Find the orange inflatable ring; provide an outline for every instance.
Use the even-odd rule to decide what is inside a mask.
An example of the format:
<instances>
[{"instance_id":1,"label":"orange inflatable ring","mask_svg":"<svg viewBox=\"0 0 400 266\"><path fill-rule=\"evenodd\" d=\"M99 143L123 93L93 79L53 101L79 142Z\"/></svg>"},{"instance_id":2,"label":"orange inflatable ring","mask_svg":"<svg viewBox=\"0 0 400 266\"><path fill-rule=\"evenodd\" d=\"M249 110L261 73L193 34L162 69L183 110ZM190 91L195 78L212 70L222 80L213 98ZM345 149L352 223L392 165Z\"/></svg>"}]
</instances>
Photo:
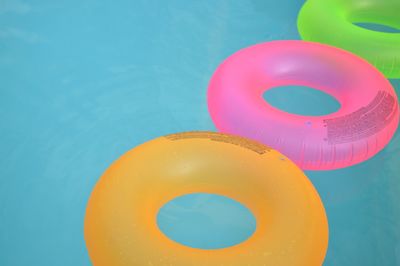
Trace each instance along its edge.
<instances>
[{"instance_id":1,"label":"orange inflatable ring","mask_svg":"<svg viewBox=\"0 0 400 266\"><path fill-rule=\"evenodd\" d=\"M176 266L205 265L218 265L241 266L245 265L308 266L322 265L326 252L328 240L328 226L324 209L318 194L308 179L298 167L280 153L261 144L237 136L208 132L187 132L165 136L146 143L130 151L114 162L97 183L88 202L84 227L84 234L90 258L95 266L170 265ZM159 210L164 204L176 197L191 193L210 193L223 195L239 201L252 211L257 221L257 227L253 235L243 242L226 248L208 250L192 248L173 241L166 236L157 226L156 218Z\"/></svg>"}]
</instances>

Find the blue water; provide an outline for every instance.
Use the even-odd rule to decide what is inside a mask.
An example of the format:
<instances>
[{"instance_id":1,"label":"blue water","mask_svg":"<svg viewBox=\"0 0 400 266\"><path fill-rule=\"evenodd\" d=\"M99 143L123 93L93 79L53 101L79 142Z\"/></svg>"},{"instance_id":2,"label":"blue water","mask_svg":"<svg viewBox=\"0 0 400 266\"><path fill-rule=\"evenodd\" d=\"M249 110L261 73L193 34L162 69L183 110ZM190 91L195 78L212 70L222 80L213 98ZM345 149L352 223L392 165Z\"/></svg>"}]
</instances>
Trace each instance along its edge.
<instances>
[{"instance_id":1,"label":"blue water","mask_svg":"<svg viewBox=\"0 0 400 266\"><path fill-rule=\"evenodd\" d=\"M126 0L112 1L79 0L41 1L7 0L0 2L0 227L0 266L36 265L41 266L91 265L83 237L83 224L86 202L95 183L111 162L136 145L165 134L189 130L215 130L206 106L206 88L211 75L224 58L241 48L264 41L280 39L298 39L296 17L303 0L177 1ZM347 169L325 172L306 172L320 193L326 208L330 227L329 249L324 266L341 266L400 265L400 137L397 133L395 137L386 149L369 161ZM400 81L392 82L400 94ZM309 104L307 97L302 97L305 105Z\"/></svg>"},{"instance_id":2,"label":"blue water","mask_svg":"<svg viewBox=\"0 0 400 266\"><path fill-rule=\"evenodd\" d=\"M374 31L390 33L400 33L400 29L395 28L381 24L369 23L353 23L356 25L360 27Z\"/></svg>"},{"instance_id":3,"label":"blue water","mask_svg":"<svg viewBox=\"0 0 400 266\"><path fill-rule=\"evenodd\" d=\"M264 100L274 107L287 112L307 116L321 116L333 113L340 109L341 105L337 99L330 95L319 90L303 86L295 86L283 86L269 89L264 94Z\"/></svg>"},{"instance_id":4,"label":"blue water","mask_svg":"<svg viewBox=\"0 0 400 266\"><path fill-rule=\"evenodd\" d=\"M248 208L240 203L227 197L214 194L200 193L194 193L178 197L164 205L159 211L157 221L159 228L171 239L177 242L191 247L205 249L218 249L233 246L246 240L256 231L256 220L254 216Z\"/></svg>"}]
</instances>

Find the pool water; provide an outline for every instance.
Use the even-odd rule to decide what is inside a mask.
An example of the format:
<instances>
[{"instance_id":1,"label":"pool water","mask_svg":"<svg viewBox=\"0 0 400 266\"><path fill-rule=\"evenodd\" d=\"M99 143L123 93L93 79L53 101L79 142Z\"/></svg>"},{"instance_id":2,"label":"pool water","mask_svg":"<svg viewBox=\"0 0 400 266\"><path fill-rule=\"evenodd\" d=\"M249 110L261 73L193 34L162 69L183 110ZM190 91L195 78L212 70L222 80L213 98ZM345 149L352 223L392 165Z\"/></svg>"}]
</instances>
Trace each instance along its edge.
<instances>
[{"instance_id":1,"label":"pool water","mask_svg":"<svg viewBox=\"0 0 400 266\"><path fill-rule=\"evenodd\" d=\"M141 143L165 134L193 130L215 130L207 110L206 93L208 82L215 69L227 56L244 47L265 41L281 39L299 39L295 18L304 1L298 0L249 0L187 1L123 0L117 1L73 0L49 1L6 0L0 2L0 257L0 266L38 265L43 266L91 265L83 237L83 222L86 204L94 185L105 169L123 153ZM345 169L321 172L306 172L320 194L325 206L329 220L330 234L329 247L324 266L340 266L400 265L400 135L397 133L390 144L370 161ZM225 200L216 204L214 198L212 212L200 208L194 209L189 202L177 201L169 214L184 220L184 215L196 215L214 213L232 215L234 204ZM316 101L306 93L299 93L298 98L272 97L272 103L283 108L295 105L308 106ZM228 240L239 239L250 230L245 215L238 209L237 217L239 226L224 233ZM225 227L229 221L222 220L203 231L211 233ZM172 227L170 233L186 237L181 229ZM400 81L392 81L396 91L400 94ZM219 244L225 241L222 233ZM200 206L211 207L203 202Z\"/></svg>"}]
</instances>

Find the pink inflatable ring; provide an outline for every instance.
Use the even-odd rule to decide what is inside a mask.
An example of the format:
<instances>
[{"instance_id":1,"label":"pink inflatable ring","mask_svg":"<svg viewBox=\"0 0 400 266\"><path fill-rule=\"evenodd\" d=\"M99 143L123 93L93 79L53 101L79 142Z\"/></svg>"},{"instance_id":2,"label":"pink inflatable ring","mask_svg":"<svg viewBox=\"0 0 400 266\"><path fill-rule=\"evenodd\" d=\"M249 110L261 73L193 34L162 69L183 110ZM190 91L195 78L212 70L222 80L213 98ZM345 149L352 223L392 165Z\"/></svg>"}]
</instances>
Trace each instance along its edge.
<instances>
[{"instance_id":1,"label":"pink inflatable ring","mask_svg":"<svg viewBox=\"0 0 400 266\"><path fill-rule=\"evenodd\" d=\"M217 69L210 82L208 92L208 105L210 114L217 128L222 132L241 135L264 143L280 151L304 169L311 170L325 170L345 167L359 163L371 157L386 146L397 129L399 118L397 97L389 81L371 65L364 60L346 51L326 45L301 41L275 41L256 45L243 49L226 59ZM337 112L323 116L305 116L288 113L271 106L263 98L263 93L273 87L295 85L311 87L332 95L342 105Z\"/></svg>"}]
</instances>

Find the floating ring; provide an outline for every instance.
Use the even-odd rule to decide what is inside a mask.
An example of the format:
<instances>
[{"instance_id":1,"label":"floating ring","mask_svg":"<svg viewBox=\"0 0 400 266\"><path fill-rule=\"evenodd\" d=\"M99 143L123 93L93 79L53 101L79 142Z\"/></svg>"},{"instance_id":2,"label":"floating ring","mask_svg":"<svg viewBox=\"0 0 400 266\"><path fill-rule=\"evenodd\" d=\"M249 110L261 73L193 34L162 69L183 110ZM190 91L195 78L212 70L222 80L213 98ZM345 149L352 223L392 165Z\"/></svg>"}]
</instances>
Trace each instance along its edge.
<instances>
[{"instance_id":1,"label":"floating ring","mask_svg":"<svg viewBox=\"0 0 400 266\"><path fill-rule=\"evenodd\" d=\"M229 57L218 68L211 79L208 91L208 104L211 117L219 131L239 135L259 141L283 153L305 170L327 170L350 166L361 162L373 156L387 144L397 129L399 117L397 96L389 81L369 63L347 51L323 44L300 41L274 41L253 46L242 50ZM306 86L320 90L336 98L341 105L339 111L323 116L306 116L288 113L278 109L267 103L263 98L263 93L272 88L288 85Z\"/></svg>"},{"instance_id":2,"label":"floating ring","mask_svg":"<svg viewBox=\"0 0 400 266\"><path fill-rule=\"evenodd\" d=\"M141 266L148 265L201 266L205 265L214 266L226 265L233 266L254 265L295 266L320 266L324 259L328 242L328 226L324 209L318 194L309 180L297 166L280 153L259 143L235 136L209 132L189 132L170 135L153 140L137 147L119 158L105 173L98 182L91 195L86 212L84 234L90 258L95 266ZM257 221L257 226L253 235L243 242L227 248L206 250L189 247L169 239L157 226L157 215L160 208L169 201L177 197L192 193L206 193L217 194L232 198L240 202L252 211Z\"/></svg>"},{"instance_id":3,"label":"floating ring","mask_svg":"<svg viewBox=\"0 0 400 266\"><path fill-rule=\"evenodd\" d=\"M400 33L379 32L363 28L356 25L353 23L375 23L393 27L400 30L400 0L308 0L303 6L298 17L298 29L301 36L304 40L319 42L328 44L348 50L364 58L376 67L388 78L400 78Z\"/></svg>"}]
</instances>

